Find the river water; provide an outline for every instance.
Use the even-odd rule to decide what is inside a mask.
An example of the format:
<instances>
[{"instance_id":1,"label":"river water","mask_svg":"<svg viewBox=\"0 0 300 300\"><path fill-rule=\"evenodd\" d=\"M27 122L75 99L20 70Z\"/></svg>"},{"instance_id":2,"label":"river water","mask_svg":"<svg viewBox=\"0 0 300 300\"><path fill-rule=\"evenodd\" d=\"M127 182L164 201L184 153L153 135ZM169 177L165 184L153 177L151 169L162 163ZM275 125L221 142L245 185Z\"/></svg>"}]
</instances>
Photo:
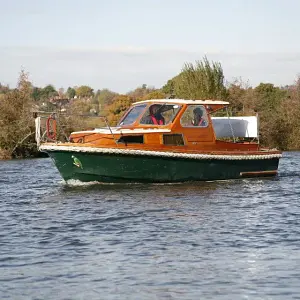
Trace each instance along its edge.
<instances>
[{"instance_id":1,"label":"river water","mask_svg":"<svg viewBox=\"0 0 300 300\"><path fill-rule=\"evenodd\" d=\"M187 299L300 299L300 152L284 153L279 168L279 176L274 179L252 179L231 181L166 185L137 184L127 185L81 185L75 182L68 185L64 183L49 158L17 161L0 161L0 299Z\"/></svg>"}]
</instances>

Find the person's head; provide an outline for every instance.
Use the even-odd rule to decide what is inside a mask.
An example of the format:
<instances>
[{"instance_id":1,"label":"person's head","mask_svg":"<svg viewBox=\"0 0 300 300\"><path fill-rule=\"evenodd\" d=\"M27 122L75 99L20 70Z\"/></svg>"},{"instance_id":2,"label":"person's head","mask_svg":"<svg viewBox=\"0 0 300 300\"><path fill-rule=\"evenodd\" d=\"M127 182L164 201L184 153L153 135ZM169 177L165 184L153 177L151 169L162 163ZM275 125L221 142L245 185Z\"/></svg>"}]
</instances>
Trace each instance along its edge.
<instances>
[{"instance_id":1,"label":"person's head","mask_svg":"<svg viewBox=\"0 0 300 300\"><path fill-rule=\"evenodd\" d=\"M160 105L154 104L155 105L151 105L149 109L151 115L153 115L157 113L160 107Z\"/></svg>"},{"instance_id":2,"label":"person's head","mask_svg":"<svg viewBox=\"0 0 300 300\"><path fill-rule=\"evenodd\" d=\"M203 112L201 108L200 107L196 107L193 111L195 117L201 118L203 116Z\"/></svg>"}]
</instances>

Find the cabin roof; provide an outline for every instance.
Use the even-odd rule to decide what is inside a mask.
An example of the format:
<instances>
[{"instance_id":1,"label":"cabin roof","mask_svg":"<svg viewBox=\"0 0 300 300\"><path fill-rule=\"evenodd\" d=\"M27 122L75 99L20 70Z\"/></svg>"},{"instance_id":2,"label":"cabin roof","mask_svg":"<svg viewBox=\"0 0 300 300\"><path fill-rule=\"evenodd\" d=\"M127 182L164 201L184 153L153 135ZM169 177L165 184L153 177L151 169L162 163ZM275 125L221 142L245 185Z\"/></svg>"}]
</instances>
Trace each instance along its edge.
<instances>
[{"instance_id":1,"label":"cabin roof","mask_svg":"<svg viewBox=\"0 0 300 300\"><path fill-rule=\"evenodd\" d=\"M176 99L153 99L149 100L146 100L133 103L133 104L152 103L150 102L163 103L170 103L187 104L194 104L213 105L229 105L229 102L218 100L194 100Z\"/></svg>"}]
</instances>

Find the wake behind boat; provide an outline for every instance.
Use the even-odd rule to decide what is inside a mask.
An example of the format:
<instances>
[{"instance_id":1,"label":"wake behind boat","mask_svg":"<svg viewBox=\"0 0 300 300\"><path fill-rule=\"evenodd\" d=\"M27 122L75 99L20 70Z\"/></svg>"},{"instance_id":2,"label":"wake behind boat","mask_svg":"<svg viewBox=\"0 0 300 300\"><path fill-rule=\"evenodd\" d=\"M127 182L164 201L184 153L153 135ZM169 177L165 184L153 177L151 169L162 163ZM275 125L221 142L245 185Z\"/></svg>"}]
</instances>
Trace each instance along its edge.
<instances>
[{"instance_id":1,"label":"wake behind boat","mask_svg":"<svg viewBox=\"0 0 300 300\"><path fill-rule=\"evenodd\" d=\"M245 117L213 117L214 113L227 107L230 103L223 101L211 100L155 99L133 103L121 119L116 127L97 128L90 130L79 131L71 133L68 142L60 142L56 140L56 119L51 115L47 120L46 134L48 138L46 142L40 142L40 118L36 118L36 128L39 150L47 153L51 157L64 180L76 179L84 182L93 181L114 183L119 182L166 182L205 181L235 179L247 177L276 176L281 152L275 149L262 148L259 143L259 138L257 116Z\"/></svg>"}]
</instances>

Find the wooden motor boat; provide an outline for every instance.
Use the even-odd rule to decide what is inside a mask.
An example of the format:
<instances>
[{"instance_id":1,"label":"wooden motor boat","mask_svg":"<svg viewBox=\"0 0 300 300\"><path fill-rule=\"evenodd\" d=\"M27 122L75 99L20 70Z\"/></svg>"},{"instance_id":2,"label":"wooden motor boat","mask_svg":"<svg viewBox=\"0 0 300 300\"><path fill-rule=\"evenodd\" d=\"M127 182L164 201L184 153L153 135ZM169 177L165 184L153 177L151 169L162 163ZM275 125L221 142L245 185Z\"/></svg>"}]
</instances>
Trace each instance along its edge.
<instances>
[{"instance_id":1,"label":"wooden motor boat","mask_svg":"<svg viewBox=\"0 0 300 300\"><path fill-rule=\"evenodd\" d=\"M213 117L214 113L227 107L229 103L224 101L210 100L156 99L133 103L121 119L116 127L95 128L71 133L68 142L59 142L55 140L55 120L50 117L47 121L48 137L54 141L39 142L39 150L47 153L53 160L61 175L66 181L72 179L79 180L84 182L93 181L114 183L119 182L168 182L205 181L235 179L247 177L276 176L278 169L279 160L282 155L280 151L273 149L262 148L259 143L257 116L245 117ZM53 130L48 130L51 124Z\"/></svg>"}]
</instances>

